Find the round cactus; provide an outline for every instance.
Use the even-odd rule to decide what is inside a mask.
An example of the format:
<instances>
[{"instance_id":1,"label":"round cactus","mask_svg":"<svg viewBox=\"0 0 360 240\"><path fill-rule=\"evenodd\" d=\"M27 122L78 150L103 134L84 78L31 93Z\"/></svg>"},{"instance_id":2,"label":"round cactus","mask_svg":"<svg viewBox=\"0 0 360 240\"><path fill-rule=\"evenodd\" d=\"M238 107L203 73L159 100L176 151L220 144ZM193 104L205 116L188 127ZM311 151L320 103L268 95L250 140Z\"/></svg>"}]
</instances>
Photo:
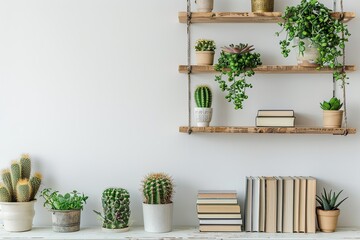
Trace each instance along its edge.
<instances>
[{"instance_id":1,"label":"round cactus","mask_svg":"<svg viewBox=\"0 0 360 240\"><path fill-rule=\"evenodd\" d=\"M143 187L144 203L149 204L167 204L172 203L173 189L173 183L172 178L168 175L164 173L152 173L145 177L143 181Z\"/></svg>"},{"instance_id":2,"label":"round cactus","mask_svg":"<svg viewBox=\"0 0 360 240\"><path fill-rule=\"evenodd\" d=\"M12 200L11 194L10 193L8 189L4 184L0 183L0 202L11 202Z\"/></svg>"},{"instance_id":3,"label":"round cactus","mask_svg":"<svg viewBox=\"0 0 360 240\"><path fill-rule=\"evenodd\" d=\"M209 87L207 86L198 86L195 91L195 98L196 104L198 108L210 108L212 104L212 93Z\"/></svg>"}]
</instances>

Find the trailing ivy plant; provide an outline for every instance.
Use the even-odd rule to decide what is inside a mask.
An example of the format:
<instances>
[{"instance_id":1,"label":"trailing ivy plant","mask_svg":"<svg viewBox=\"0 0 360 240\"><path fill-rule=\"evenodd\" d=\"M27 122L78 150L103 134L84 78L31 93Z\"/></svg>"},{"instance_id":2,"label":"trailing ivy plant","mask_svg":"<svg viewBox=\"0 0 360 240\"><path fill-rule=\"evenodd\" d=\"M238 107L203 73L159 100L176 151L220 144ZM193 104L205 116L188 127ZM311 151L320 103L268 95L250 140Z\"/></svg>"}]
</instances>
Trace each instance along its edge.
<instances>
[{"instance_id":1,"label":"trailing ivy plant","mask_svg":"<svg viewBox=\"0 0 360 240\"><path fill-rule=\"evenodd\" d=\"M217 81L221 90L227 93L225 97L228 102L233 102L235 110L242 109L244 100L248 99L248 95L246 93L246 88L252 88L252 85L246 81L246 78L253 76L255 73L253 69L262 64L259 53L250 53L254 50L253 46L249 46L248 44L244 44L240 43L239 45L234 45L232 44L227 47L223 47L218 62L215 66L216 71L220 72L220 75L215 76L215 81Z\"/></svg>"},{"instance_id":2,"label":"trailing ivy plant","mask_svg":"<svg viewBox=\"0 0 360 240\"><path fill-rule=\"evenodd\" d=\"M328 8L317 0L302 0L300 4L286 7L283 17L284 23L278 23L282 27L281 31L276 33L278 37L282 31L286 31L286 36L284 40L280 41L281 52L284 57L288 57L291 50L290 44L293 48L298 47L299 53L303 55L306 48L303 39L307 38L311 41L312 45L316 46L320 56L315 61L319 65L318 69L327 66L334 69L333 75L336 80L342 80L343 84L345 84L347 78L346 73L342 71L343 64L338 61L339 57L343 56L343 50L350 34L346 25L340 20L335 19L331 17L332 10ZM299 39L298 43L293 43L293 39Z\"/></svg>"}]
</instances>

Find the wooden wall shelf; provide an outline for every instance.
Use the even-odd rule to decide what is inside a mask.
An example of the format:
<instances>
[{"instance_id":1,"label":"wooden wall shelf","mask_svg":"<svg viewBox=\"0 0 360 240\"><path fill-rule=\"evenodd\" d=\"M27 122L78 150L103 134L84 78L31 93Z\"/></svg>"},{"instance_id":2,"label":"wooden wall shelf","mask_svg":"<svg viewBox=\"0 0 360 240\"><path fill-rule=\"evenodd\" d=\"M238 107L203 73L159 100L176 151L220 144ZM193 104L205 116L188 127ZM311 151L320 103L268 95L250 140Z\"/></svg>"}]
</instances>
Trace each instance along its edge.
<instances>
[{"instance_id":1,"label":"wooden wall shelf","mask_svg":"<svg viewBox=\"0 0 360 240\"><path fill-rule=\"evenodd\" d=\"M192 132L195 133L246 133L269 134L320 134L325 135L323 134L334 135L343 135L346 129L344 128L333 128L311 127L291 127L293 128L285 127L252 127L218 126L213 126L209 127L192 127ZM182 126L179 128L179 132L184 133L188 133L188 126ZM349 134L356 134L357 129L353 128L347 128Z\"/></svg>"},{"instance_id":2,"label":"wooden wall shelf","mask_svg":"<svg viewBox=\"0 0 360 240\"><path fill-rule=\"evenodd\" d=\"M212 12L208 13L196 12L192 12L192 16L191 21L193 23L278 23L283 21L281 12L267 12L263 13L245 12ZM179 23L187 23L187 12L178 12ZM345 12L344 22L348 22L353 19L357 15L353 12ZM339 19L342 13L336 12L331 14L334 18Z\"/></svg>"},{"instance_id":3,"label":"wooden wall shelf","mask_svg":"<svg viewBox=\"0 0 360 240\"><path fill-rule=\"evenodd\" d=\"M264 65L254 69L256 73L271 74L297 74L295 73L304 74L310 74L319 73L317 74L331 73L334 71L333 70L329 68L324 68L320 70L317 70L316 67L303 67L295 65L282 66L270 65ZM214 66L204 65L192 65L192 73L218 73L214 70ZM180 73L187 73L187 65L180 65L178 69ZM356 71L356 67L353 65L347 65L346 67L346 71L348 72L352 72Z\"/></svg>"}]
</instances>

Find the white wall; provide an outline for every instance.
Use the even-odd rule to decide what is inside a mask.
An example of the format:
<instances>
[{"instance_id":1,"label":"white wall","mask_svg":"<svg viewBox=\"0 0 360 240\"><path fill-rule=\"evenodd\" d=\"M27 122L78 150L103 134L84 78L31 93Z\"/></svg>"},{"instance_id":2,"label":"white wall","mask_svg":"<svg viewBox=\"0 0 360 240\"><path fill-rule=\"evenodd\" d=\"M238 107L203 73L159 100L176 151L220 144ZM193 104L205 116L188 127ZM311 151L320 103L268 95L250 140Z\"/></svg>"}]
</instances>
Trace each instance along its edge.
<instances>
[{"instance_id":1,"label":"white wall","mask_svg":"<svg viewBox=\"0 0 360 240\"><path fill-rule=\"evenodd\" d=\"M337 190L344 189L344 195L351 197L342 207L340 226L360 226L359 155L360 135L344 137L339 136L235 135L208 135L194 134L190 136L178 133L178 127L187 123L187 95L186 76L177 72L178 64L186 64L186 37L185 24L178 24L177 13L186 9L185 1L154 0L150 1L88 0L24 0L19 1L3 0L0 5L0 168L4 168L21 153L28 152L33 156L35 168L44 174L44 186L66 191L77 189L88 194L90 198L83 214L83 225L94 225L99 224L91 210L100 208L100 196L105 187L116 186L127 188L131 192L133 222L137 225L142 225L141 195L139 191L141 178L148 172L161 171L170 173L176 181L175 210L175 225L197 225L195 209L196 193L198 189L237 189L242 203L244 198L244 176L249 175L312 175L319 179L319 189L323 186ZM330 75L258 75L250 79L254 86L250 93L244 110L236 111L224 99L213 80L213 75L194 75L193 86L202 83L210 83L214 91L214 114L213 125L253 125L256 110L264 108L290 108L296 111L299 124L321 125L320 101L331 97L332 82ZM281 57L278 44L279 39L273 35L280 28L275 24L201 24L193 26L193 42L200 37L215 39L219 47L230 43L249 42L262 54L264 64L295 64L294 55L286 60ZM352 73L348 92L349 126L359 127L360 116L359 73ZM360 66L360 61L358 57L360 37L358 17L348 25L353 35L348 46L348 62ZM250 0L216 1L216 11L249 11ZM38 201L36 224L48 225L51 217ZM359 11L360 1L345 1L346 10ZM285 1L277 1L276 11L284 10Z\"/></svg>"}]
</instances>

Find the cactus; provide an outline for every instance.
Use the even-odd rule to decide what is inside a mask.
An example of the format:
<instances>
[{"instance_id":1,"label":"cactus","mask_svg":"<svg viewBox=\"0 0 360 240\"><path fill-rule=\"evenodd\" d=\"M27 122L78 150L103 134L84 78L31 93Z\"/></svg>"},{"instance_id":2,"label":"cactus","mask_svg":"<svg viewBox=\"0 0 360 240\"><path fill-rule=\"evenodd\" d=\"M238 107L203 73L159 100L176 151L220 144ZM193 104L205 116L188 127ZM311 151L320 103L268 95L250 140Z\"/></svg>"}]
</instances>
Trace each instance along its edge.
<instances>
[{"instance_id":1,"label":"cactus","mask_svg":"<svg viewBox=\"0 0 360 240\"><path fill-rule=\"evenodd\" d=\"M120 229L129 227L130 209L130 196L127 190L120 188L109 188L103 191L102 198L102 205L104 213L103 217L100 212L94 211L97 214L102 218L103 222L103 228L112 229Z\"/></svg>"},{"instance_id":2,"label":"cactus","mask_svg":"<svg viewBox=\"0 0 360 240\"><path fill-rule=\"evenodd\" d=\"M212 104L212 93L209 87L207 86L198 86L195 91L195 99L197 107L202 108L210 108Z\"/></svg>"},{"instance_id":3,"label":"cactus","mask_svg":"<svg viewBox=\"0 0 360 240\"><path fill-rule=\"evenodd\" d=\"M11 176L13 191L14 196L12 197L15 199L17 199L16 194L16 187L19 180L20 178L21 180L21 168L19 162L15 161L13 161L10 168L11 172Z\"/></svg>"},{"instance_id":4,"label":"cactus","mask_svg":"<svg viewBox=\"0 0 360 240\"><path fill-rule=\"evenodd\" d=\"M30 201L31 191L31 186L29 180L25 179L20 179L17 184L16 187L16 192L17 202L28 202Z\"/></svg>"},{"instance_id":5,"label":"cactus","mask_svg":"<svg viewBox=\"0 0 360 240\"><path fill-rule=\"evenodd\" d=\"M1 175L3 183L7 189L10 195L11 200L12 199L14 195L13 193L13 189L11 177L10 170L8 169L4 169L3 171L2 169Z\"/></svg>"},{"instance_id":6,"label":"cactus","mask_svg":"<svg viewBox=\"0 0 360 240\"><path fill-rule=\"evenodd\" d=\"M21 173L21 178L26 179L30 179L31 169L31 163L30 156L27 154L23 154L20 159Z\"/></svg>"},{"instance_id":7,"label":"cactus","mask_svg":"<svg viewBox=\"0 0 360 240\"><path fill-rule=\"evenodd\" d=\"M173 183L172 178L168 175L164 173L152 173L154 174L150 174L144 178L143 182L143 186L144 203L149 204L167 204L172 203L173 187Z\"/></svg>"},{"instance_id":8,"label":"cactus","mask_svg":"<svg viewBox=\"0 0 360 240\"><path fill-rule=\"evenodd\" d=\"M11 194L10 193L8 189L4 184L0 183L0 202L11 202L12 200Z\"/></svg>"},{"instance_id":9,"label":"cactus","mask_svg":"<svg viewBox=\"0 0 360 240\"><path fill-rule=\"evenodd\" d=\"M195 46L195 50L198 51L214 51L216 48L215 42L212 40L202 39L198 39L196 42Z\"/></svg>"},{"instance_id":10,"label":"cactus","mask_svg":"<svg viewBox=\"0 0 360 240\"><path fill-rule=\"evenodd\" d=\"M36 172L33 177L30 178L30 183L32 191L31 192L30 200L34 200L37 193L41 184L42 179L42 175L40 173Z\"/></svg>"}]
</instances>

